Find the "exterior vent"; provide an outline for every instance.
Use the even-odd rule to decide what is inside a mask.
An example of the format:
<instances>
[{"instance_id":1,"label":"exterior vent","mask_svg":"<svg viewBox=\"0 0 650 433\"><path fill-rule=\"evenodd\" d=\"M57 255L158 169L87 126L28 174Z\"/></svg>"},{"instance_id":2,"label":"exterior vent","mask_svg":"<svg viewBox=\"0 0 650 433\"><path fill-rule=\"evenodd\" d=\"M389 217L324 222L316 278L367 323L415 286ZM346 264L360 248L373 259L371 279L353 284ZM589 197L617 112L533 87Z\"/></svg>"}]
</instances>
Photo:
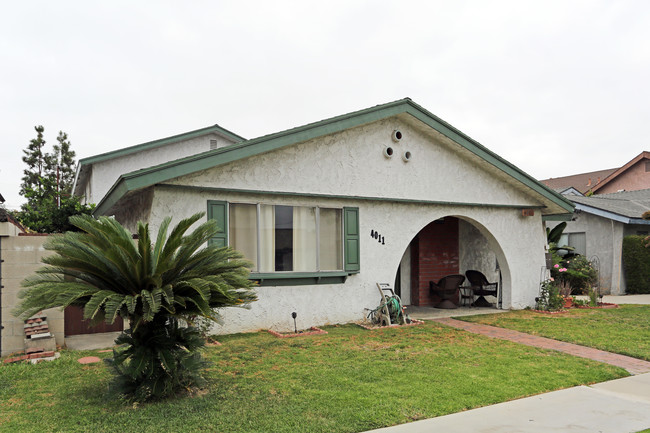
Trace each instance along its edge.
<instances>
[{"instance_id":1,"label":"exterior vent","mask_svg":"<svg viewBox=\"0 0 650 433\"><path fill-rule=\"evenodd\" d=\"M217 139L210 139L210 150L213 150L218 148Z\"/></svg>"}]
</instances>

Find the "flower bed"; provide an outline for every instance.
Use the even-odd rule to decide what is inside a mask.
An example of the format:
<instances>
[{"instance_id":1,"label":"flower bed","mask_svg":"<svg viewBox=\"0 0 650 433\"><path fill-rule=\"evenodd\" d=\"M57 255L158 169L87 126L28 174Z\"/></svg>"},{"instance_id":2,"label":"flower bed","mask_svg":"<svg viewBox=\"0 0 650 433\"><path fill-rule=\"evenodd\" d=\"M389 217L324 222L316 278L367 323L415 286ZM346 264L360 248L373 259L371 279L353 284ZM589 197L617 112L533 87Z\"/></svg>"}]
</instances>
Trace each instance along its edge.
<instances>
[{"instance_id":1,"label":"flower bed","mask_svg":"<svg viewBox=\"0 0 650 433\"><path fill-rule=\"evenodd\" d=\"M293 332L281 333L270 329L267 331L278 338L289 338L302 336L317 335L326 334L328 332L316 327L312 327L308 329L310 330L298 331L297 333Z\"/></svg>"},{"instance_id":2,"label":"flower bed","mask_svg":"<svg viewBox=\"0 0 650 433\"><path fill-rule=\"evenodd\" d=\"M610 303L598 303L598 306L579 305L581 306L575 305L570 308L583 309L597 309L614 308L618 308L619 306L618 304ZM538 313L547 314L561 314L569 312L569 308L553 311L531 309L531 311Z\"/></svg>"}]
</instances>

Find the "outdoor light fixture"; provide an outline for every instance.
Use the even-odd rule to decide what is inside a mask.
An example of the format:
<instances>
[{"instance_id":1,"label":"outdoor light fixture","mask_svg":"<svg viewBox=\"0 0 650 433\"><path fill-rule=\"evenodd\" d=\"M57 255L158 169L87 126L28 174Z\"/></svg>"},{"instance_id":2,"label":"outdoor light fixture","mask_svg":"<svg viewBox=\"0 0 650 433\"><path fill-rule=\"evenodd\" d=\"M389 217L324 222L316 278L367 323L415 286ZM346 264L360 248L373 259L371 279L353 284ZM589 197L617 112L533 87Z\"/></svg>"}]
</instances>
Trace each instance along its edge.
<instances>
[{"instance_id":1,"label":"outdoor light fixture","mask_svg":"<svg viewBox=\"0 0 650 433\"><path fill-rule=\"evenodd\" d=\"M297 327L296 322L297 314L296 312L292 312L291 315L294 321L294 332L297 333Z\"/></svg>"}]
</instances>

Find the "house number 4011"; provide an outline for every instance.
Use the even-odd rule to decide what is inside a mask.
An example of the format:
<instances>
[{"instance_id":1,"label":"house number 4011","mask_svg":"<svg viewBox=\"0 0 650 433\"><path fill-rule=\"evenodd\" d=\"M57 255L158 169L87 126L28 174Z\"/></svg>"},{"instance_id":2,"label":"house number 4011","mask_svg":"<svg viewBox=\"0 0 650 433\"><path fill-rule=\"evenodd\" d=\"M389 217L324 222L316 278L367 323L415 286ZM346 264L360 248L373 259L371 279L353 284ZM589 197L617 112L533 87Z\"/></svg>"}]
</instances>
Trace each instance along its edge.
<instances>
[{"instance_id":1,"label":"house number 4011","mask_svg":"<svg viewBox=\"0 0 650 433\"><path fill-rule=\"evenodd\" d=\"M372 231L371 229L371 237L375 239L380 243L383 245L385 245L385 240L384 236L380 235L378 232L373 229Z\"/></svg>"}]
</instances>

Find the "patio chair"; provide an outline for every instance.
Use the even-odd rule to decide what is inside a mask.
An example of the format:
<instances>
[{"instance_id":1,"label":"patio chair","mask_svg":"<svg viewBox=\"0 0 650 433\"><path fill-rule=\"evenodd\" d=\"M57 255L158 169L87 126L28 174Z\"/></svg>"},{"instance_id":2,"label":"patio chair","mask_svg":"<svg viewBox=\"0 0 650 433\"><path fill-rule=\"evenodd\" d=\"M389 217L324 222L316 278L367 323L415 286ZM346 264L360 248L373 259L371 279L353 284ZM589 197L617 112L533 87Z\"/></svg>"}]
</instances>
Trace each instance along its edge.
<instances>
[{"instance_id":1,"label":"patio chair","mask_svg":"<svg viewBox=\"0 0 650 433\"><path fill-rule=\"evenodd\" d=\"M458 300L460 289L460 285L465 281L465 276L458 274L453 274L441 278L436 284L434 281L430 281L430 293L436 295L441 298L441 302L433 306L436 308L447 309L453 309L458 308Z\"/></svg>"},{"instance_id":2,"label":"patio chair","mask_svg":"<svg viewBox=\"0 0 650 433\"><path fill-rule=\"evenodd\" d=\"M485 296L495 296L498 300L498 283L496 282L492 283L488 282L487 278L481 272L474 270L469 270L465 272L474 294L479 297L474 302L474 306L479 307L492 307L492 303L488 302Z\"/></svg>"}]
</instances>

